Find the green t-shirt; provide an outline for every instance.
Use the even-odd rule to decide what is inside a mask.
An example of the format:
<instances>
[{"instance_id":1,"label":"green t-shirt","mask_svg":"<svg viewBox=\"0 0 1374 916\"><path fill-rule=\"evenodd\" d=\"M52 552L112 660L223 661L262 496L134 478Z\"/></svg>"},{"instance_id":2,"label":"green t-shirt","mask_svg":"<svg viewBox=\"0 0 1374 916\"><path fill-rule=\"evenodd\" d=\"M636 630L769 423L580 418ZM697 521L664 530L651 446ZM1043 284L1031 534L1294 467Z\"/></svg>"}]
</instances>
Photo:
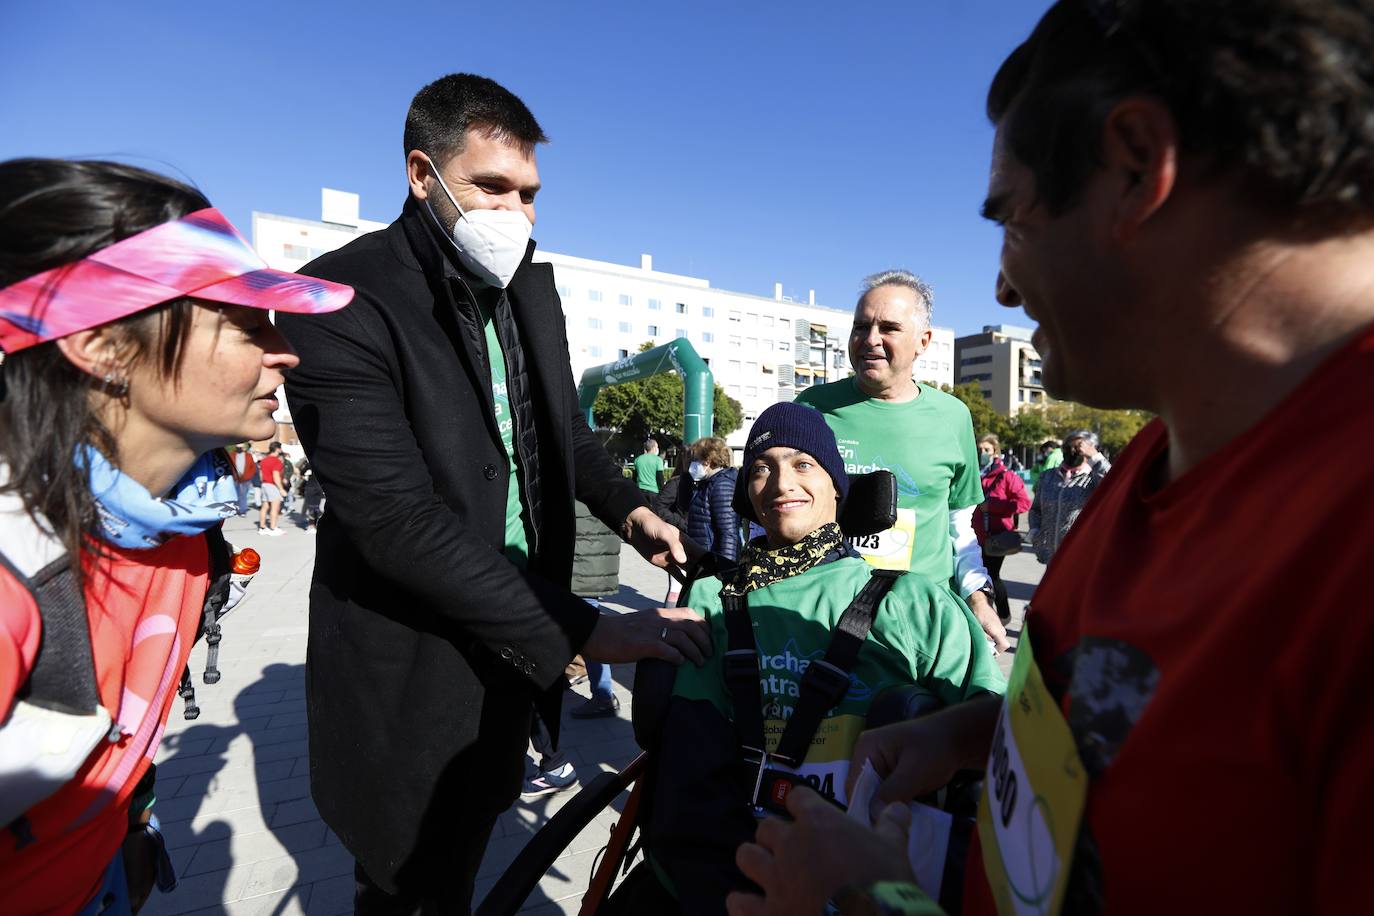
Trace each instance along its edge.
<instances>
[{"instance_id":1,"label":"green t-shirt","mask_svg":"<svg viewBox=\"0 0 1374 916\"><path fill-rule=\"evenodd\" d=\"M949 533L949 512L979 504L984 500L971 419L968 409L957 398L921 383L919 396L910 402L896 403L869 398L852 378L806 389L796 400L820 410L834 433L848 473L856 475L886 468L895 475L899 493L897 521L893 528L879 534L853 539L854 546L874 567L910 570L938 583L948 584L954 573L953 550Z\"/></svg>"},{"instance_id":2,"label":"green t-shirt","mask_svg":"<svg viewBox=\"0 0 1374 916\"><path fill-rule=\"evenodd\" d=\"M640 489L656 493L660 490L658 475L666 466L661 457L656 454L643 453L634 460L636 483Z\"/></svg>"},{"instance_id":3,"label":"green t-shirt","mask_svg":"<svg viewBox=\"0 0 1374 916\"><path fill-rule=\"evenodd\" d=\"M504 553L519 569L525 569L528 563L529 544L527 535L528 513L523 503L519 466L514 445L514 433L515 419L509 403L506 360L495 330L492 310L484 304L479 304L478 310L484 325L486 349L491 372L494 412L507 458L509 475L507 492Z\"/></svg>"},{"instance_id":4,"label":"green t-shirt","mask_svg":"<svg viewBox=\"0 0 1374 916\"><path fill-rule=\"evenodd\" d=\"M804 764L796 771L823 792L843 803L850 756L874 697L886 688L916 684L951 706L981 691L1004 693L1005 681L970 610L948 590L913 574L899 578L883 600L850 676L851 686L845 698L822 720ZM749 593L749 607L758 655L766 742L773 751L798 698L801 676L812 661L823 656L839 618L871 576L870 566L858 558L842 558ZM689 606L707 619L716 650L704 666L683 665L678 668L673 694L684 698L710 701L729 719L732 708L722 669L727 641L717 579L703 579L692 588Z\"/></svg>"}]
</instances>

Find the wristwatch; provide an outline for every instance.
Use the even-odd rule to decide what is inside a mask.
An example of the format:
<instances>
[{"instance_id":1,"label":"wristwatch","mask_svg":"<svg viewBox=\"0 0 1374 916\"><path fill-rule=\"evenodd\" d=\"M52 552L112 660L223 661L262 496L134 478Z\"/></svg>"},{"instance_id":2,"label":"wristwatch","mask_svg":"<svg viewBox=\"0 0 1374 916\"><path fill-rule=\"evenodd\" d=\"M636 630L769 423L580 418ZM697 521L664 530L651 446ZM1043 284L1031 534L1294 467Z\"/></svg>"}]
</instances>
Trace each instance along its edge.
<instances>
[{"instance_id":1,"label":"wristwatch","mask_svg":"<svg viewBox=\"0 0 1374 916\"><path fill-rule=\"evenodd\" d=\"M990 580L974 590L984 594L990 606L995 606L996 602L996 593Z\"/></svg>"}]
</instances>

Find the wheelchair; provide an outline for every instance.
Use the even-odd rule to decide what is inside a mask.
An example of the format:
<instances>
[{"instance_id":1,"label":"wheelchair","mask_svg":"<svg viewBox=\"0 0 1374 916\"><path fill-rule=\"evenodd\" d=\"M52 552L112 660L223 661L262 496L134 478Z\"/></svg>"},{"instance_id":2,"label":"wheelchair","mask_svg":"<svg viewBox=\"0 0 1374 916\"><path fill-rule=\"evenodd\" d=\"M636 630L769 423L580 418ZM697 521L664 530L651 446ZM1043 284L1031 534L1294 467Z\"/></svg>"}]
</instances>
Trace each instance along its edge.
<instances>
[{"instance_id":1,"label":"wheelchair","mask_svg":"<svg viewBox=\"0 0 1374 916\"><path fill-rule=\"evenodd\" d=\"M562 853L595 818L628 792L621 815L614 823L581 902L578 916L607 916L651 912L668 916L681 910L644 861L632 869L643 844L643 820L647 807L646 792L654 768L657 731L666 715L676 674L674 665L648 659L636 665L631 712L633 732L642 752L619 772L602 773L586 785L535 834L474 910L477 916L508 916L518 911ZM846 538L875 534L890 528L896 521L897 493L895 478L886 469L851 477L850 492L837 519ZM868 713L868 728L905 720L934 711L940 704L934 697L914 687L888 691L876 698ZM962 774L943 791L942 806L958 818L951 846L966 845L981 788L981 774ZM678 605L687 605L693 583L723 571L715 555L708 554L689 571ZM940 895L949 912L958 912L957 882L946 882L952 893ZM962 861L953 855L946 868L962 870Z\"/></svg>"}]
</instances>

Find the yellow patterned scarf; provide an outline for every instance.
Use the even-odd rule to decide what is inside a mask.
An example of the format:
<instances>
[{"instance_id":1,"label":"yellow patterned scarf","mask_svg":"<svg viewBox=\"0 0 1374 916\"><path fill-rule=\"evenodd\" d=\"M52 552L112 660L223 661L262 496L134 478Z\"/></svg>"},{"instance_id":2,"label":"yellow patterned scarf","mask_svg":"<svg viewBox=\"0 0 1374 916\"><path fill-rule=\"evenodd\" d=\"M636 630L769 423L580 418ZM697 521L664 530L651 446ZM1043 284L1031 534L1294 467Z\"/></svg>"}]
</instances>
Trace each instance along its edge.
<instances>
[{"instance_id":1,"label":"yellow patterned scarf","mask_svg":"<svg viewBox=\"0 0 1374 916\"><path fill-rule=\"evenodd\" d=\"M802 573L824 562L851 554L836 522L824 524L795 544L769 550L765 538L758 538L747 545L731 578L721 590L721 595L740 595Z\"/></svg>"}]
</instances>

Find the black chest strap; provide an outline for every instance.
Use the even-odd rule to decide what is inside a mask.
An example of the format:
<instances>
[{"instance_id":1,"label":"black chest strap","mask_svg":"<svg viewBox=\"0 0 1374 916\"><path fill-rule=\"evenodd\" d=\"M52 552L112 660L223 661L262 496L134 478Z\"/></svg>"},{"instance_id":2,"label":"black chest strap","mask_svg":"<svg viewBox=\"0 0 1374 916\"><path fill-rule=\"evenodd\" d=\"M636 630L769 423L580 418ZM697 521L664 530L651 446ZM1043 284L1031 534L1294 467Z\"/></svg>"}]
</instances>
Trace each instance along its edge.
<instances>
[{"instance_id":1,"label":"black chest strap","mask_svg":"<svg viewBox=\"0 0 1374 916\"><path fill-rule=\"evenodd\" d=\"M786 724L776 750L770 756L790 767L801 765L823 716L843 699L850 687L850 677L861 647L873 625L881 601L904 571L873 569L867 583L842 614L833 631L825 656L812 662L801 677L798 700ZM727 633L727 650L724 661L726 683L734 711L734 727L742 752L747 759L765 757L766 747L761 704L757 648L746 596L722 595L722 610ZM762 782L756 781L755 796Z\"/></svg>"}]
</instances>

